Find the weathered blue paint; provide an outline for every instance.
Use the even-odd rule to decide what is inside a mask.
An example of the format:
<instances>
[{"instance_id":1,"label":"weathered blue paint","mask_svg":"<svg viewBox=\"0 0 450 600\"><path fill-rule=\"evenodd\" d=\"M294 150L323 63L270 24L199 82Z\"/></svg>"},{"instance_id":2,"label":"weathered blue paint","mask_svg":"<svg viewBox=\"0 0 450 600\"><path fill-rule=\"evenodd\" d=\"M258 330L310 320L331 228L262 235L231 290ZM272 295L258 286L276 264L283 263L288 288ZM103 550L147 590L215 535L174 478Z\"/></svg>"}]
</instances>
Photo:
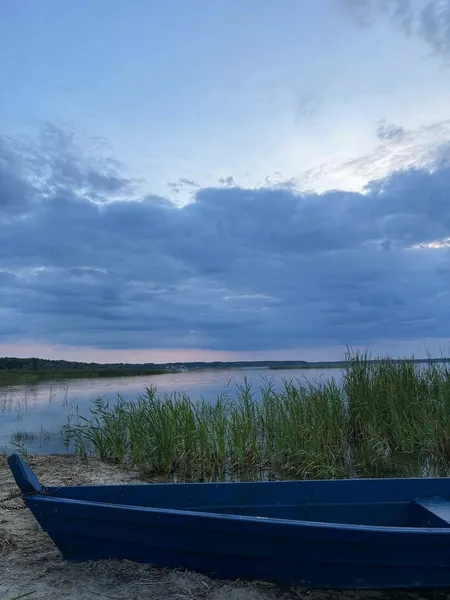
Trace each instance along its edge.
<instances>
[{"instance_id":1,"label":"weathered blue paint","mask_svg":"<svg viewBox=\"0 0 450 600\"><path fill-rule=\"evenodd\" d=\"M445 478L376 479L246 483L156 484L56 487L41 487L36 477L18 456L10 456L9 464L26 503L42 527L53 540L67 560L78 561L114 558L127 559L169 567L182 567L224 578L261 579L283 584L320 588L385 588L450 587L450 480Z\"/></svg>"}]
</instances>

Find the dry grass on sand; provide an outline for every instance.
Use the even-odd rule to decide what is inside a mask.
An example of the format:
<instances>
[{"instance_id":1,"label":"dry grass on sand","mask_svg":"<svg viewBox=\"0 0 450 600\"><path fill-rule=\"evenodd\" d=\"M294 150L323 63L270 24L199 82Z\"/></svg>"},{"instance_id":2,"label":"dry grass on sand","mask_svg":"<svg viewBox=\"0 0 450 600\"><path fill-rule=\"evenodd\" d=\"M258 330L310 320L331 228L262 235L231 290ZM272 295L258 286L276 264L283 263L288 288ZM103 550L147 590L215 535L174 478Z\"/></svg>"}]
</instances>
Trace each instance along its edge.
<instances>
[{"instance_id":1,"label":"dry grass on sand","mask_svg":"<svg viewBox=\"0 0 450 600\"><path fill-rule=\"evenodd\" d=\"M272 600L276 599L327 600L393 599L404 600L445 597L443 593L365 592L354 592L310 591L302 589L281 589L269 584L219 581L191 572L158 569L125 561L104 561L74 565L64 562L50 540L41 530L28 510L5 510L4 507L22 506L21 500L17 498L0 505L0 600L11 600L21 597L31 600L87 600L104 598L134 600L197 600ZM110 465L94 460L87 465L74 456L35 456L28 460L44 484L51 485L124 483L138 480L136 473L122 471ZM0 500L14 494L17 490L4 457L0 457Z\"/></svg>"}]
</instances>

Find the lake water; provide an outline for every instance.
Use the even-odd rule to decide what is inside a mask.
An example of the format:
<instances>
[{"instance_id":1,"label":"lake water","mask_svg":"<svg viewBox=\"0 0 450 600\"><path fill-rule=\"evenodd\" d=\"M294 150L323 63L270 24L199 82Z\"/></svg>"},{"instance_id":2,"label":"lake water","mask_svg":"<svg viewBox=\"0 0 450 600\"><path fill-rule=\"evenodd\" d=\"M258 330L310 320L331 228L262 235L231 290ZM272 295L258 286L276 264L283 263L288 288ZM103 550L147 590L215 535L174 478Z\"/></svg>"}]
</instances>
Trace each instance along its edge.
<instances>
[{"instance_id":1,"label":"lake water","mask_svg":"<svg viewBox=\"0 0 450 600\"><path fill-rule=\"evenodd\" d=\"M132 400L145 393L145 388L152 385L156 386L159 394L175 392L185 392L194 400L203 399L213 402L221 392L226 391L232 396L236 394L236 386L248 380L256 398L264 382L270 381L275 387L280 388L285 380L293 380L324 381L332 377L339 382L342 372L338 369L271 370L267 369L232 369L222 370L191 371L150 376L114 378L76 379L43 382L31 385L13 385L0 388L0 451L9 451L15 447L11 445L11 436L16 432L31 434L24 442L24 446L32 453L40 453L65 452L60 436L60 428L77 409L80 415L89 416L89 408L94 400L101 396L106 398L113 403L119 395L126 400ZM29 439L35 434L35 439Z\"/></svg>"}]
</instances>

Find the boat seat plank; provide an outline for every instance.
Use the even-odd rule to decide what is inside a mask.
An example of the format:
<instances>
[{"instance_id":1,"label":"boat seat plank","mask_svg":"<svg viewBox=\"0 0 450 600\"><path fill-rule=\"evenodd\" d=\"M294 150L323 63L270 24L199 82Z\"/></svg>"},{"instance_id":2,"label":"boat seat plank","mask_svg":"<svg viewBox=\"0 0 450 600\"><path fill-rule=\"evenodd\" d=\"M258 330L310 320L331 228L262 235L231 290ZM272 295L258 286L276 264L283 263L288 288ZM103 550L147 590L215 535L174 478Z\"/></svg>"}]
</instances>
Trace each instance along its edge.
<instances>
[{"instance_id":1,"label":"boat seat plank","mask_svg":"<svg viewBox=\"0 0 450 600\"><path fill-rule=\"evenodd\" d=\"M426 520L426 525L432 527L450 527L450 500L440 497L434 497L430 498L421 498L415 500L415 505L423 510L422 514Z\"/></svg>"}]
</instances>

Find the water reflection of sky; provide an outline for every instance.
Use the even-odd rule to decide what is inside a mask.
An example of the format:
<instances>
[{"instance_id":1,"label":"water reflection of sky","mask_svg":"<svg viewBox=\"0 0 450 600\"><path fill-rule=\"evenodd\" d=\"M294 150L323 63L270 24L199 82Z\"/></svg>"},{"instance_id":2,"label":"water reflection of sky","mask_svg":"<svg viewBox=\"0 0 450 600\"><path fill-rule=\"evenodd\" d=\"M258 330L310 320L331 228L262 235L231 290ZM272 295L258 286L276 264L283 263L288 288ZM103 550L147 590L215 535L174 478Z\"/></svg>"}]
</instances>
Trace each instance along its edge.
<instances>
[{"instance_id":1,"label":"water reflection of sky","mask_svg":"<svg viewBox=\"0 0 450 600\"><path fill-rule=\"evenodd\" d=\"M239 370L190 371L182 373L170 373L162 375L137 377L85 379L44 382L32 385L17 385L0 388L0 451L11 450L10 440L13 433L18 431L38 434L42 429L50 433L50 437L45 435L25 444L30 452L43 453L60 452L65 451L59 436L60 428L77 407L80 414L88 416L92 401L102 395L113 403L119 395L126 400L133 400L144 393L147 386L156 385L159 393L186 392L194 401L203 398L208 401L214 401L221 392L225 390L232 396L236 394L236 385L243 384L246 377L249 382L256 397L265 381L270 380L276 388L282 385L283 380L325 380L331 377L338 381L342 375L340 370L271 370L243 369Z\"/></svg>"}]
</instances>

